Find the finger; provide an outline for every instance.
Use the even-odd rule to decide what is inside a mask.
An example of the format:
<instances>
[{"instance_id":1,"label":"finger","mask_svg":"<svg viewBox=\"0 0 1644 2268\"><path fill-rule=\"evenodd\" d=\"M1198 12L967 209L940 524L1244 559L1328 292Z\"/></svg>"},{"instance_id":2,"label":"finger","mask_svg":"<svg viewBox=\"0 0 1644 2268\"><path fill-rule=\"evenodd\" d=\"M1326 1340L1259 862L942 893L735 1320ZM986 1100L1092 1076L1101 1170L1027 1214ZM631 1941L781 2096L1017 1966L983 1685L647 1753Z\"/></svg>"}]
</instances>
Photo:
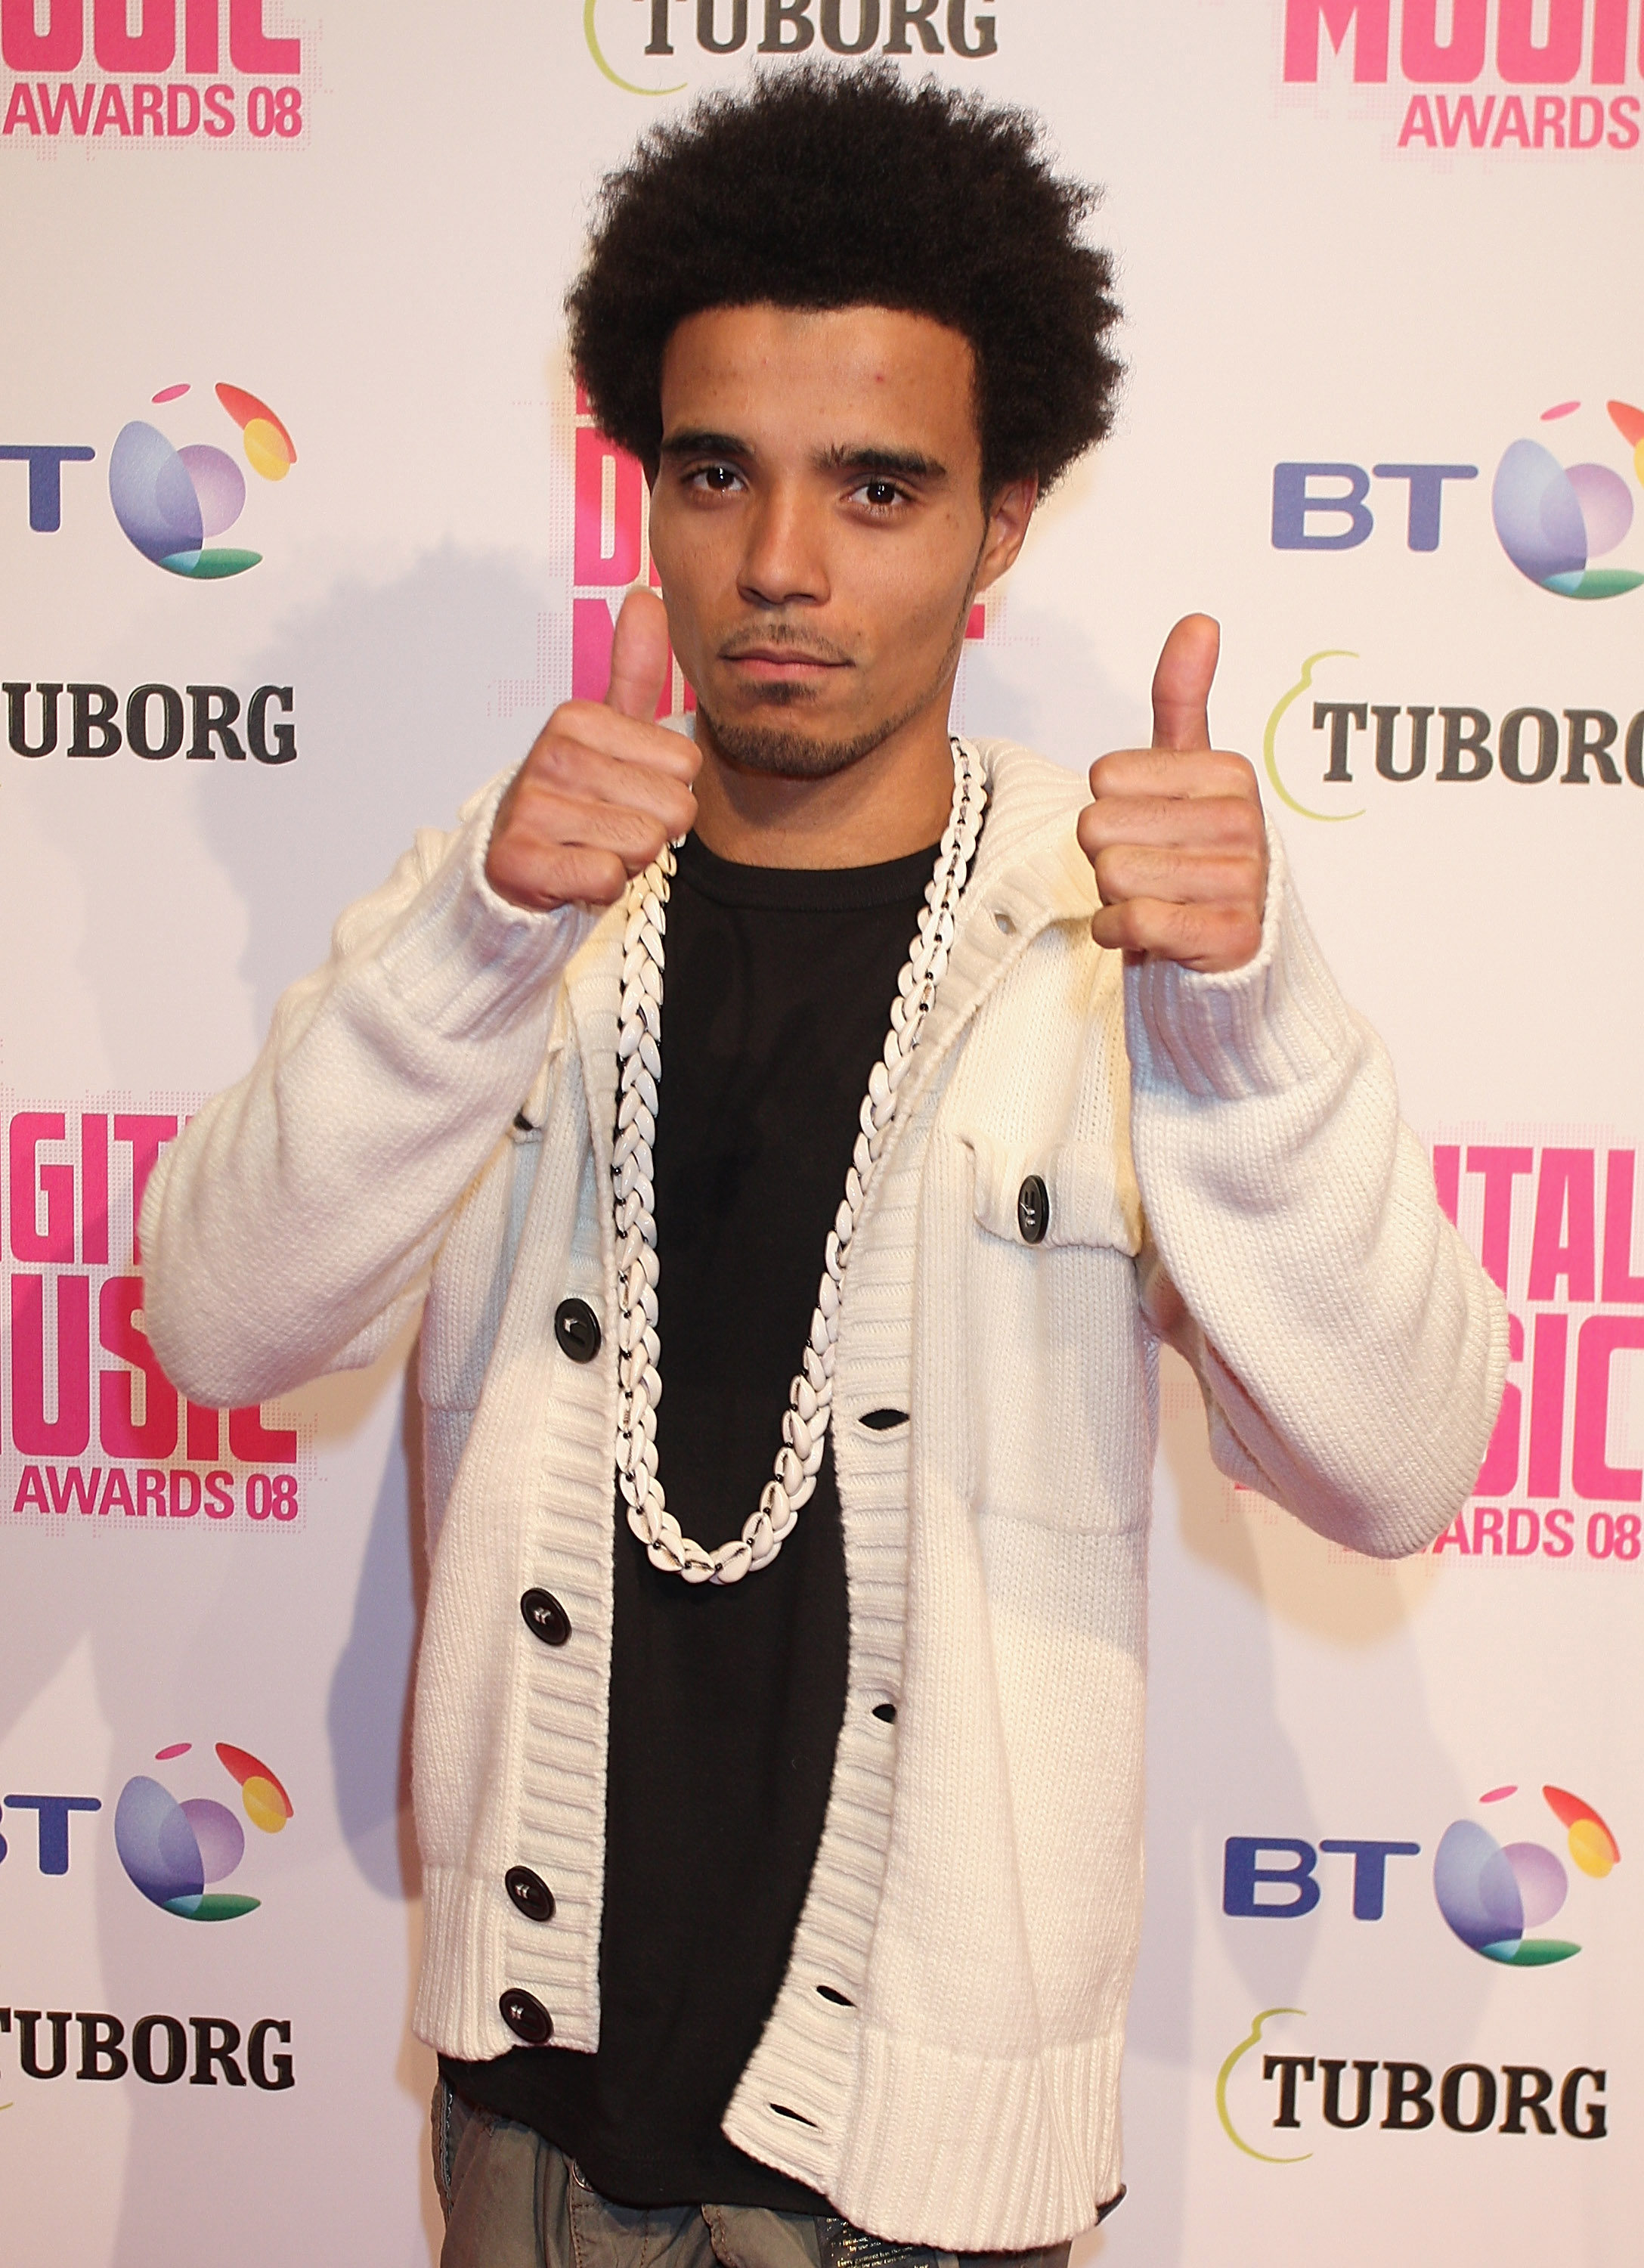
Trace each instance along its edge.
<instances>
[{"instance_id":1,"label":"finger","mask_svg":"<svg viewBox=\"0 0 1644 2268\"><path fill-rule=\"evenodd\" d=\"M614 630L606 706L623 716L649 721L654 718L668 676L670 652L666 611L659 597L648 590L635 589L625 598Z\"/></svg>"},{"instance_id":2,"label":"finger","mask_svg":"<svg viewBox=\"0 0 1644 2268\"><path fill-rule=\"evenodd\" d=\"M591 750L620 763L660 771L688 784L701 769L701 751L686 735L653 722L629 718L602 703L577 699L561 703L552 714L533 744L527 762L531 771L539 771L554 762L555 753L569 748Z\"/></svg>"},{"instance_id":3,"label":"finger","mask_svg":"<svg viewBox=\"0 0 1644 2268\"><path fill-rule=\"evenodd\" d=\"M626 761L572 740L545 736L521 784L515 807L527 812L537 797L551 794L602 802L644 813L662 822L670 839L689 830L694 823L697 806L686 778L648 762Z\"/></svg>"},{"instance_id":4,"label":"finger","mask_svg":"<svg viewBox=\"0 0 1644 2268\"><path fill-rule=\"evenodd\" d=\"M640 873L657 857L669 837L667 822L635 807L539 787L520 804L514 815L503 849L507 855L525 861L549 855L562 848L588 848L611 851L621 858L630 873Z\"/></svg>"},{"instance_id":5,"label":"finger","mask_svg":"<svg viewBox=\"0 0 1644 2268\"><path fill-rule=\"evenodd\" d=\"M1220 626L1208 615L1195 614L1181 618L1166 638L1152 683L1154 725L1152 745L1156 749L1179 751L1207 749L1211 747L1207 706L1219 653Z\"/></svg>"},{"instance_id":6,"label":"finger","mask_svg":"<svg viewBox=\"0 0 1644 2268\"><path fill-rule=\"evenodd\" d=\"M1093 858L1102 850L1121 843L1176 848L1190 852L1212 851L1263 857L1266 850L1266 834L1259 805L1253 797L1222 796L1182 799L1135 796L1105 796L1084 807L1076 823L1077 840L1087 857Z\"/></svg>"},{"instance_id":7,"label":"finger","mask_svg":"<svg viewBox=\"0 0 1644 2268\"><path fill-rule=\"evenodd\" d=\"M1249 909L1221 906L1188 906L1141 897L1104 907L1091 920L1091 935L1098 945L1156 960L1174 961L1202 973L1221 973L1245 966L1260 948L1262 923Z\"/></svg>"},{"instance_id":8,"label":"finger","mask_svg":"<svg viewBox=\"0 0 1644 2268\"><path fill-rule=\"evenodd\" d=\"M530 910L547 912L569 903L603 907L618 902L628 886L629 872L622 859L611 851L580 846L558 846L530 861L493 858L487 872L493 887L506 899Z\"/></svg>"},{"instance_id":9,"label":"finger","mask_svg":"<svg viewBox=\"0 0 1644 2268\"><path fill-rule=\"evenodd\" d=\"M1254 805L1260 801L1255 772L1246 758L1232 751L1208 749L1177 751L1156 748L1111 750L1090 765L1089 775L1092 795L1097 799L1170 798L1178 805L1189 799L1241 797Z\"/></svg>"},{"instance_id":10,"label":"finger","mask_svg":"<svg viewBox=\"0 0 1644 2268\"><path fill-rule=\"evenodd\" d=\"M1127 843L1099 850L1092 864L1101 901L1111 905L1127 899L1150 899L1182 904L1222 905L1259 911L1262 901L1263 874L1255 857L1184 851L1176 847L1158 848Z\"/></svg>"}]
</instances>

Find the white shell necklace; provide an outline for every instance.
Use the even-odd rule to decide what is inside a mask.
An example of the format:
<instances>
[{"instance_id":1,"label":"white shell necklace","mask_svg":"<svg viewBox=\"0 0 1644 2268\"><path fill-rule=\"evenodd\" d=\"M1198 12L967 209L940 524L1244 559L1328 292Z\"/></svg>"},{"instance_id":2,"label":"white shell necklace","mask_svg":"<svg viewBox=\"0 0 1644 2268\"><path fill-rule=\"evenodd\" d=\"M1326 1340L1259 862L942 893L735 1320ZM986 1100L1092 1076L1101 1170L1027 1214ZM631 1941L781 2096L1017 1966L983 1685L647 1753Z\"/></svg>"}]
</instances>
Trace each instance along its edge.
<instances>
[{"instance_id":1,"label":"white shell necklace","mask_svg":"<svg viewBox=\"0 0 1644 2268\"><path fill-rule=\"evenodd\" d=\"M954 798L907 961L899 976L883 1053L870 1076L844 1195L827 1239L824 1270L799 1374L793 1381L774 1470L739 1536L709 1551L686 1535L667 1509L657 1470L655 1411L661 1397L653 1150L658 1096L666 902L676 861L672 845L629 886L618 1031L619 1100L613 1170L618 1251L619 1351L618 1478L631 1526L654 1565L693 1583L730 1584L774 1559L814 1489L831 1418L834 1352L842 1285L854 1234L895 1114L896 1101L949 958L958 903L976 848L987 794L980 760L972 747L954 740Z\"/></svg>"}]
</instances>

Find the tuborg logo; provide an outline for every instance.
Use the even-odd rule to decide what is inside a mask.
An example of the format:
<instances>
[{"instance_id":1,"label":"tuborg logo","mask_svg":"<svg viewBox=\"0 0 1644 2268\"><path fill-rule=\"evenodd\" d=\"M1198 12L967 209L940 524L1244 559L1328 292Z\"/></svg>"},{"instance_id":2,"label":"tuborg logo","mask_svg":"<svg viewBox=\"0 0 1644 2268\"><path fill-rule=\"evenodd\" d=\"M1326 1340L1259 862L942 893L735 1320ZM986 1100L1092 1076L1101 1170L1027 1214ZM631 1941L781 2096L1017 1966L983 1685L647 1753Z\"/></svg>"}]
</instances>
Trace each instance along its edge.
<instances>
[{"instance_id":1,"label":"tuborg logo","mask_svg":"<svg viewBox=\"0 0 1644 2268\"><path fill-rule=\"evenodd\" d=\"M1546 591L1574 600L1600 600L1616 597L1644 584L1644 572L1625 568L1591 568L1589 561L1614 550L1632 529L1634 501L1626 479L1608 465L1592 460L1565 467L1547 447L1532 438L1511 442L1497 468L1491 500L1495 531L1509 559L1528 578ZM1606 404L1610 422L1629 446L1633 474L1644 483L1644 410L1613 399ZM1569 401L1542 412L1543 424L1564 420L1582 409L1580 401Z\"/></svg>"},{"instance_id":2,"label":"tuborg logo","mask_svg":"<svg viewBox=\"0 0 1644 2268\"><path fill-rule=\"evenodd\" d=\"M208 545L206 539L224 533L238 522L247 501L245 477L232 455L209 443L194 442L177 449L154 424L136 419L121 428L111 453L108 480L111 504L123 533L142 556L172 574L200 580L221 579L245 572L261 562L261 551ZM264 482L283 482L297 457L290 435L276 414L254 394L221 381L215 387L217 399L241 432L245 460ZM170 404L192 391L186 382L165 387L152 396L154 405Z\"/></svg>"},{"instance_id":3,"label":"tuborg logo","mask_svg":"<svg viewBox=\"0 0 1644 2268\"><path fill-rule=\"evenodd\" d=\"M207 1886L225 1881L236 1872L245 1854L246 1836L235 1812L212 1797L197 1796L179 1803L159 1782L143 1774L128 1779L115 1807L114 1834L118 1856L135 1887L154 1904L183 1918L202 1922L230 1920L255 1911L261 1902L253 1896L209 1890ZM218 1742L215 1753L231 1778L239 1784L244 1815L261 1833L279 1834L294 1814L287 1792L269 1768L245 1749ZM193 1744L184 1741L157 1751L156 1762L167 1763L190 1752Z\"/></svg>"},{"instance_id":4,"label":"tuborg logo","mask_svg":"<svg viewBox=\"0 0 1644 2268\"><path fill-rule=\"evenodd\" d=\"M892 56L954 55L973 61L997 54L996 14L985 0L625 0L601 11L598 0L583 0L583 33L589 54L605 79L628 93L662 98L686 91L675 60L658 65L655 58L676 58L682 46L713 63L749 48L759 56L794 56L816 48L834 56L859 56L875 51ZM645 83L660 68L660 83Z\"/></svg>"},{"instance_id":5,"label":"tuborg logo","mask_svg":"<svg viewBox=\"0 0 1644 2268\"><path fill-rule=\"evenodd\" d=\"M1582 1950L1576 1943L1558 1938L1530 1936L1527 1930L1555 1917L1565 1906L1570 1885L1567 1871L1556 1853L1537 1841L1515 1841L1504 1846L1479 1822L1464 1819L1453 1822L1442 1837L1434 1861L1434 1890L1441 1912L1456 1936L1485 1959L1523 1968L1564 1962ZM1600 1881L1610 1874L1621 1858L1615 1837L1593 1807L1567 1790L1549 1785L1541 1791L1547 1805L1566 1829L1568 1854L1583 1874ZM1505 1802L1519 1793L1516 1784L1493 1789L1479 1798L1481 1806Z\"/></svg>"}]
</instances>

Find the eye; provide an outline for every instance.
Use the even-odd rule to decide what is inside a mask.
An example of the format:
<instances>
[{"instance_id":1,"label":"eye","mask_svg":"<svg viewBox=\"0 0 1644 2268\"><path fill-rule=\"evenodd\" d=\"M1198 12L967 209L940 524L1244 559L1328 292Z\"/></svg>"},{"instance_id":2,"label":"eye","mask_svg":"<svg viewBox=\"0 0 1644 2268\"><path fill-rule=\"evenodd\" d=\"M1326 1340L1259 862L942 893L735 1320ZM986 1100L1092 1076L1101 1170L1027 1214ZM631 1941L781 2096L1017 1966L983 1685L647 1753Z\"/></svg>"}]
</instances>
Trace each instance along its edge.
<instances>
[{"instance_id":1,"label":"eye","mask_svg":"<svg viewBox=\"0 0 1644 2268\"><path fill-rule=\"evenodd\" d=\"M740 483L740 477L734 467L723 462L716 462L694 468L686 475L686 484L716 495L730 494Z\"/></svg>"},{"instance_id":2,"label":"eye","mask_svg":"<svg viewBox=\"0 0 1644 2268\"><path fill-rule=\"evenodd\" d=\"M896 482L886 477L871 477L860 484L855 494L871 510L879 512L887 512L907 501L906 494Z\"/></svg>"}]
</instances>

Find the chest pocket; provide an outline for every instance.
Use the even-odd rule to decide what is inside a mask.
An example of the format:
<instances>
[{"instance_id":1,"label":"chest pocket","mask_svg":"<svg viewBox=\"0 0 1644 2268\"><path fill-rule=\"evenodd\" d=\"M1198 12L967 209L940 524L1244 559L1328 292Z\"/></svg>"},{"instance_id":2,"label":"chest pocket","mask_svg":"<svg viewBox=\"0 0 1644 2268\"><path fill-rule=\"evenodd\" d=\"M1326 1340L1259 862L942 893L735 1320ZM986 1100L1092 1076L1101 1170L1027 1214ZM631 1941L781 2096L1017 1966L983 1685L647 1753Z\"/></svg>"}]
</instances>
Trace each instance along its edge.
<instances>
[{"instance_id":1,"label":"chest pocket","mask_svg":"<svg viewBox=\"0 0 1644 2268\"><path fill-rule=\"evenodd\" d=\"M1107 1247L1134 1257L1143 1241L1141 1195L1127 1160L1107 1143L1072 1141L1044 1147L1005 1144L980 1132L963 1137L974 1159L973 1204L976 1221L985 1232L1015 1244L1052 1249L1070 1247Z\"/></svg>"}]
</instances>

